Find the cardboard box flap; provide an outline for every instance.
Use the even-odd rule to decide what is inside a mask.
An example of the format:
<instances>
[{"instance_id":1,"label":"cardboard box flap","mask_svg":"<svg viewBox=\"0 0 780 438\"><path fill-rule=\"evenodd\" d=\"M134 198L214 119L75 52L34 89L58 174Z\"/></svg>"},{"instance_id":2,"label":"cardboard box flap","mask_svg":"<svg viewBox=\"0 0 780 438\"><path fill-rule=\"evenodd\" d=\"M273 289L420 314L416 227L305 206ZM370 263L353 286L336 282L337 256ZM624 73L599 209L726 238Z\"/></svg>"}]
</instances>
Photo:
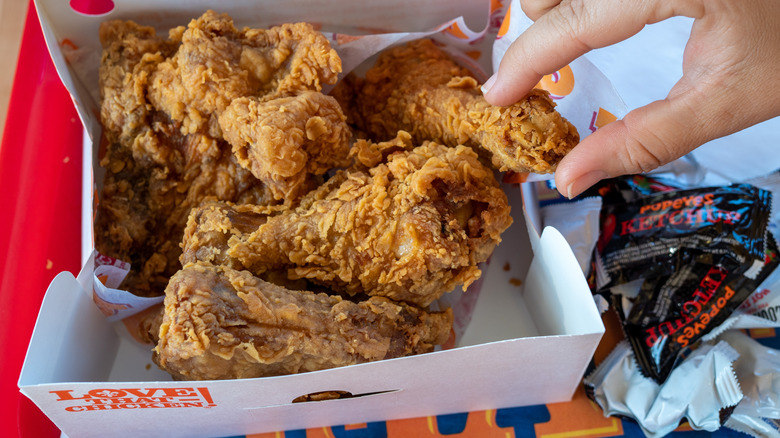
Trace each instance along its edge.
<instances>
[{"instance_id":1,"label":"cardboard box flap","mask_svg":"<svg viewBox=\"0 0 780 438\"><path fill-rule=\"evenodd\" d=\"M515 336L527 337L532 336L579 335L605 332L589 288L570 246L560 232L554 228L547 226L539 236L521 217L502 235L502 243L495 250L491 258L491 262L483 273L485 279L469 325L463 336L458 342L459 346L475 345L502 340ZM520 205L520 190L512 187L504 187L513 207ZM513 266L503 266L504 260L508 264Z\"/></svg>"},{"instance_id":2,"label":"cardboard box flap","mask_svg":"<svg viewBox=\"0 0 780 438\"><path fill-rule=\"evenodd\" d=\"M178 382L112 382L51 384L24 387L23 392L34 400L65 434L72 436L154 436L213 437L298 429L337 424L349 424L554 402L570 400L586 364L580 359L590 353L598 340L598 335L510 340L410 358L397 359L318 372L274 378L222 381ZM296 396L327 390L349 391L357 397L321 402L291 403Z\"/></svg>"},{"instance_id":3,"label":"cardboard box flap","mask_svg":"<svg viewBox=\"0 0 780 438\"><path fill-rule=\"evenodd\" d=\"M555 228L545 227L542 233L541 242L536 251L526 279L525 294L526 305L540 313L536 313L533 318L540 336L545 336L566 333L576 334L601 333L605 330L589 288L574 254L563 235ZM550 289L563 292L556 294L549 293Z\"/></svg>"},{"instance_id":4,"label":"cardboard box flap","mask_svg":"<svg viewBox=\"0 0 780 438\"><path fill-rule=\"evenodd\" d=\"M107 380L119 345L118 336L103 315L69 272L63 272L56 276L49 287L43 301L30 342L18 383L22 386L61 382L85 382Z\"/></svg>"}]
</instances>

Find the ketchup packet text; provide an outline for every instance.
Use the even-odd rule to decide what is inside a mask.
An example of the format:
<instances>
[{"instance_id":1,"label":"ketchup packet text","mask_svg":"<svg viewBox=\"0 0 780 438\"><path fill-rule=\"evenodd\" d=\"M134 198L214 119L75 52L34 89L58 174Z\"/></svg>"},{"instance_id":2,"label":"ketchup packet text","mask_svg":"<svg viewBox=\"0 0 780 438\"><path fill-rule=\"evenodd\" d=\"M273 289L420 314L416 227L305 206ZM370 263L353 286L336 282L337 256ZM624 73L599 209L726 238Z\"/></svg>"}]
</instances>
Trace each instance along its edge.
<instances>
[{"instance_id":1,"label":"ketchup packet text","mask_svg":"<svg viewBox=\"0 0 780 438\"><path fill-rule=\"evenodd\" d=\"M710 257L711 264L735 265L730 271L738 270L747 271L755 265L752 275L763 265L767 226L771 208L771 192L746 184L734 185L663 192L637 198L624 203L606 199L602 210L600 239L597 248L597 286L599 290L639 279L669 275L704 255Z\"/></svg>"}]
</instances>

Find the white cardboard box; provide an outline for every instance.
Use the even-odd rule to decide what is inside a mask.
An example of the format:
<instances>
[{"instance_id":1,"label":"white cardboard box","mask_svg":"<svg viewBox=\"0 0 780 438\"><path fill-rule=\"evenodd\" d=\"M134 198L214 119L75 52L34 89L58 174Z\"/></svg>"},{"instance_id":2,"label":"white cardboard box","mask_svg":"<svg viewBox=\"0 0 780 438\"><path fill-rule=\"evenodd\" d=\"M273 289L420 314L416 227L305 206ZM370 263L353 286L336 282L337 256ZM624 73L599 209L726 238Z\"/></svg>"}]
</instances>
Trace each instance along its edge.
<instances>
[{"instance_id":1,"label":"white cardboard box","mask_svg":"<svg viewBox=\"0 0 780 438\"><path fill-rule=\"evenodd\" d=\"M603 326L578 265L565 240L555 229L544 230L521 288L509 287L502 277L503 267L491 262L473 318L457 349L291 376L225 381L174 382L151 363L150 351L118 335L73 276L65 272L55 278L45 296L20 378L19 387L68 436L223 436L376 421L565 401L572 397L604 331ZM292 400L301 395L328 390L341 390L364 396L347 399L291 404ZM525 245L499 246L521 258L531 250L527 241ZM516 222L510 232L525 233L523 219Z\"/></svg>"},{"instance_id":2,"label":"white cardboard box","mask_svg":"<svg viewBox=\"0 0 780 438\"><path fill-rule=\"evenodd\" d=\"M572 397L605 329L578 264L563 236L551 227L539 235L538 226L538 212L533 202L523 203L520 187L506 186L515 221L483 271L484 280L471 322L454 349L421 355L290 376L226 381L175 382L152 364L150 348L126 339L104 318L80 283L69 273L61 273L52 282L42 304L19 381L20 390L40 407L67 436L224 436L386 420L565 401ZM52 56L92 138L99 130L89 112L95 107L83 85L65 63L59 47L65 37L81 46L93 43L85 33L96 31L95 17L66 19L68 1L43 0L36 2ZM298 396L326 390L346 390L357 397L317 402L291 403ZM167 1L171 14L206 9L193 3ZM447 14L453 2L433 1L427 14L434 14L436 4ZM92 168L85 171L85 193L92 194ZM151 16L150 2L136 2L137 10ZM123 18L133 15L116 1ZM92 162L93 151L86 147L85 162ZM242 1L240 7L262 2ZM88 222L92 211L84 212Z\"/></svg>"}]
</instances>

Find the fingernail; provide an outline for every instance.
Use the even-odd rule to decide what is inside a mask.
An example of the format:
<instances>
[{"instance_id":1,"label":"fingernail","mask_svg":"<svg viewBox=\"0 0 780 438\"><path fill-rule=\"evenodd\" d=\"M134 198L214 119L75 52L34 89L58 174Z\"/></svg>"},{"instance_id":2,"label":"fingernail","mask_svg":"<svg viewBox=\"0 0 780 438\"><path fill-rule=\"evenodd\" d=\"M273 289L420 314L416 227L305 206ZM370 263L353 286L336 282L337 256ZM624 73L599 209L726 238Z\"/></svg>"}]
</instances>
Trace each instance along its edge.
<instances>
[{"instance_id":1,"label":"fingernail","mask_svg":"<svg viewBox=\"0 0 780 438\"><path fill-rule=\"evenodd\" d=\"M598 182L604 179L608 176L604 171L599 170L595 170L581 176L576 179L567 186L567 197L571 199L577 196Z\"/></svg>"},{"instance_id":2,"label":"fingernail","mask_svg":"<svg viewBox=\"0 0 780 438\"><path fill-rule=\"evenodd\" d=\"M498 74L494 74L481 86L481 90L483 94L487 94L488 92L495 82Z\"/></svg>"}]
</instances>

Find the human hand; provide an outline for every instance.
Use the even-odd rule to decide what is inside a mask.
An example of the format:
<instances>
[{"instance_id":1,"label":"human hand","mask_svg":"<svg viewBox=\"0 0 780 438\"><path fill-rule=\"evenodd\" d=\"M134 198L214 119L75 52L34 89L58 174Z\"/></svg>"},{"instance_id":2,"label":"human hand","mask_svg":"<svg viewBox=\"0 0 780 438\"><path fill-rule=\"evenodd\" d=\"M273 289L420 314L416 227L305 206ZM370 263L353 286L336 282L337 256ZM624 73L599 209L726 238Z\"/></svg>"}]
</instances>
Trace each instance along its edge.
<instances>
[{"instance_id":1,"label":"human hand","mask_svg":"<svg viewBox=\"0 0 780 438\"><path fill-rule=\"evenodd\" d=\"M523 97L545 75L556 71L590 50L610 45L631 37L645 26L676 16L692 17L694 21L683 57L683 76L672 88L666 98L633 110L622 119L602 127L584 139L558 164L555 177L557 187L564 196L574 197L602 179L628 174L646 172L681 157L706 142L738 131L780 114L780 0L681 0L675 1L649 0L626 3L620 0L521 0L524 12L536 22L514 41L504 56L496 73L484 86L486 100L495 105L509 105Z\"/></svg>"}]
</instances>

